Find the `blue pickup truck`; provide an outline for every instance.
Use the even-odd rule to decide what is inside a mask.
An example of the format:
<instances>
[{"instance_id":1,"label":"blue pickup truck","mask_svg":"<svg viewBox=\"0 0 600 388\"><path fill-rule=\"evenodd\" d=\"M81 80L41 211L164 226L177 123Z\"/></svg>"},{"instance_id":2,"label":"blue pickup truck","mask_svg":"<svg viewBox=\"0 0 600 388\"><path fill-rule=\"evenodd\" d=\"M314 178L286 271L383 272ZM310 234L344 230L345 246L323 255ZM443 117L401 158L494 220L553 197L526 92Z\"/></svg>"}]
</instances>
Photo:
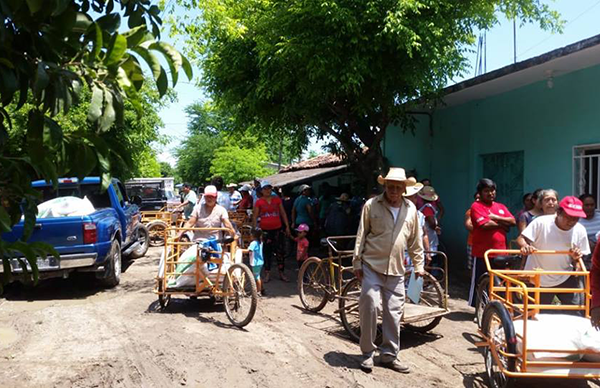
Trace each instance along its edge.
<instances>
[{"instance_id":1,"label":"blue pickup truck","mask_svg":"<svg viewBox=\"0 0 600 388\"><path fill-rule=\"evenodd\" d=\"M90 215L42 218L37 219L30 241L42 241L53 245L60 255L59 259L52 257L38 258L38 264L40 279L54 277L68 277L71 272L94 272L105 287L113 287L119 284L122 266L122 257L137 258L145 255L149 245L148 231L140 221L141 217L138 204L142 200L134 197L131 202L122 183L114 178L106 191L101 191L101 180L97 177L87 177L82 180L75 178L60 178L57 191L53 189L52 185L44 181L35 181L31 185L41 192L43 202L60 197L72 196L82 198L87 197L96 210ZM4 241L15 241L23 233L23 222L14 226L12 233L3 234ZM13 273L23 272L16 258L10 262Z\"/></svg>"}]
</instances>

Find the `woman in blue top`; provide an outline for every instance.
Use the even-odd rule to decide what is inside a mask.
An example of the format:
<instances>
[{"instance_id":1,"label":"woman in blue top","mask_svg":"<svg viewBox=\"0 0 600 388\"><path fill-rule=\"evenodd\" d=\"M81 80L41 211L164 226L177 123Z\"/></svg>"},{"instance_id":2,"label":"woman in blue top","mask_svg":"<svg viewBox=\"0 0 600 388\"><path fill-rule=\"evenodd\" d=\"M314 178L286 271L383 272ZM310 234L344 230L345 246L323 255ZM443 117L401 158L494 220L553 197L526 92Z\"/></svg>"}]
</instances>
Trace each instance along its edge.
<instances>
[{"instance_id":1,"label":"woman in blue top","mask_svg":"<svg viewBox=\"0 0 600 388\"><path fill-rule=\"evenodd\" d=\"M294 228L298 225L302 224L306 224L312 228L315 224L315 216L312 204L311 198L309 197L311 188L309 185L305 184L301 185L299 190L301 194L294 202L292 210L292 228Z\"/></svg>"}]
</instances>

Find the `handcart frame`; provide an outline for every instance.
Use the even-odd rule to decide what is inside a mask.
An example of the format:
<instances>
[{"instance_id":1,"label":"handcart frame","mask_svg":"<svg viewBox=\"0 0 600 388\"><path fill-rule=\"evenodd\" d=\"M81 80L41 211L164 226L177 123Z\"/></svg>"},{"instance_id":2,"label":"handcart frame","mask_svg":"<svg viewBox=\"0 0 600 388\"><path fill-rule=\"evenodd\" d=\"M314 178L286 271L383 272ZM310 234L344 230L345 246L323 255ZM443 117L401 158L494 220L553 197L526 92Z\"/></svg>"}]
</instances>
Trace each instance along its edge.
<instances>
[{"instance_id":1,"label":"handcart frame","mask_svg":"<svg viewBox=\"0 0 600 388\"><path fill-rule=\"evenodd\" d=\"M258 299L256 283L251 270L244 263L234 263L237 247L235 238L220 240L225 248L220 252L206 249L201 247L198 242L178 241L176 236L183 232L193 232L197 231L212 232L230 232L225 228L192 228L170 227L165 232L167 236L164 251L164 261L163 272L156 277L156 286L154 290L162 308L166 308L172 296L181 295L190 297L207 296L214 300L223 302L227 316L233 325L240 327L246 326L252 319L255 313ZM190 264L179 260L183 252L193 245L197 246L196 257L193 262L194 271L190 273L176 273L178 264ZM168 281L176 276L194 276L194 286L182 288L168 288ZM209 262L217 265L216 275L213 280L203 272L201 267ZM224 258L227 253L232 263L226 273L222 273L222 267L225 263ZM245 305L245 311L241 310Z\"/></svg>"},{"instance_id":2,"label":"handcart frame","mask_svg":"<svg viewBox=\"0 0 600 388\"><path fill-rule=\"evenodd\" d=\"M570 361L536 361L528 358L535 352L570 354L599 354L589 350L557 349L538 349L530 348L527 343L528 321L535 317L541 310L583 311L584 317L589 318L589 314L591 298L589 273L581 261L582 271L555 271L533 270L495 269L490 264L490 255L520 254L520 250L489 250L483 255L490 278L489 293L490 302L485 308L479 335L484 339L476 345L483 347L487 374L490 385L495 388L503 388L511 386L519 378L545 378L590 379L600 378L600 362ZM544 275L568 275L583 278L582 288L545 288L540 286L540 277ZM539 296L543 293L581 293L585 297L582 305L553 305L541 304ZM515 333L513 322L518 319L523 321L522 334ZM569 251L536 251L535 253L548 255L569 254ZM517 351L517 342L521 341L521 351Z\"/></svg>"}]
</instances>

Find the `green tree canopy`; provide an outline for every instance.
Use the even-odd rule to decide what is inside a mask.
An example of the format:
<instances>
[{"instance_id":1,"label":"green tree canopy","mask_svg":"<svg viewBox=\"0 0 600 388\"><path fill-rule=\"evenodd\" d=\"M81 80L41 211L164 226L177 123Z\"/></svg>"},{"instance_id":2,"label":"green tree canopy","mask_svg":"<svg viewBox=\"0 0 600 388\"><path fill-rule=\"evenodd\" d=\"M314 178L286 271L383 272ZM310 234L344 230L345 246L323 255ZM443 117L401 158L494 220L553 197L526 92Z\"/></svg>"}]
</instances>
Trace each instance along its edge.
<instances>
[{"instance_id":1,"label":"green tree canopy","mask_svg":"<svg viewBox=\"0 0 600 388\"><path fill-rule=\"evenodd\" d=\"M163 162L159 162L160 170L160 176L163 177L174 177L175 175L175 169L167 162L161 161Z\"/></svg>"},{"instance_id":2,"label":"green tree canopy","mask_svg":"<svg viewBox=\"0 0 600 388\"><path fill-rule=\"evenodd\" d=\"M203 133L191 133L181 144L176 150L177 163L176 170L178 175L182 181L199 187L209 181L211 176L210 169L214 158L215 150L222 146L223 142L223 137L217 134Z\"/></svg>"},{"instance_id":3,"label":"green tree canopy","mask_svg":"<svg viewBox=\"0 0 600 388\"><path fill-rule=\"evenodd\" d=\"M25 217L23 233L19 241L10 244L0 238L0 254L4 267L2 282L6 282L10 272L7 258L13 255L25 257L32 267L34 279L37 279L36 256L44 257L49 253L56 254L50 246L39 242L27 244L35 224L38 195L31 187L32 178L43 178L57 185L59 175L73 175L82 177L95 169L102 174L104 186L109 183L112 153L107 141L108 133L115 124L121 128L126 117L126 104L131 104L140 116L144 113L141 92L144 81L142 65L147 66L155 81L159 94L164 95L169 87L167 74L156 54L163 56L174 86L181 68L191 80L192 70L188 60L168 44L160 41L160 8L149 0L6 0L0 2L0 118L0 234L12 230L12 226ZM89 124L65 135L58 114L66 114L79 102L84 84L90 90L91 96L85 117ZM27 111L24 153L15 157L8 153L12 147L19 145L10 138L14 112ZM127 21L128 30L119 29L123 18Z\"/></svg>"},{"instance_id":4,"label":"green tree canopy","mask_svg":"<svg viewBox=\"0 0 600 388\"><path fill-rule=\"evenodd\" d=\"M226 141L226 144L215 150L214 157L211 166L210 171L213 176L221 175L226 183L237 183L245 181L250 181L255 177L262 177L268 175L269 171L264 166L267 156L266 147L262 144L253 144L243 143L234 144Z\"/></svg>"},{"instance_id":5,"label":"green tree canopy","mask_svg":"<svg viewBox=\"0 0 600 388\"><path fill-rule=\"evenodd\" d=\"M183 6L201 8L199 20L189 20L185 32L188 36L188 51L201 64L205 87L217 104L230 111L237 122L301 136L332 137L335 141L332 148L352 162L360 176L371 184L382 166L381 143L388 125L408 123L408 112L415 101L422 101L435 97L450 79L461 74L468 66L465 54L474 42L476 32L481 29L488 29L498 23L498 15L503 14L510 18L517 17L523 22L536 22L544 29L559 30L561 24L557 13L537 0L368 0L211 0L202 2L178 0Z\"/></svg>"}]
</instances>

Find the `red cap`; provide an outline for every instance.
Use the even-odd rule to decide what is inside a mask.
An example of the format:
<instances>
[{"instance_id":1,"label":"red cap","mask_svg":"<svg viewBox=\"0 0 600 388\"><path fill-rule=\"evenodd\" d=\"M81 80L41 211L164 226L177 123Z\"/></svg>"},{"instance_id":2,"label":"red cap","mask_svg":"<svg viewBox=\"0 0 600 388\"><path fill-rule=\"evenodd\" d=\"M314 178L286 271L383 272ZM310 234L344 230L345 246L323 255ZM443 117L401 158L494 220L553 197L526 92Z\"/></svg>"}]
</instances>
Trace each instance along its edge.
<instances>
[{"instance_id":1,"label":"red cap","mask_svg":"<svg viewBox=\"0 0 600 388\"><path fill-rule=\"evenodd\" d=\"M572 196L565 196L560 202L559 206L570 216L575 217L584 218L587 216L583 210L583 202L576 197Z\"/></svg>"}]
</instances>

